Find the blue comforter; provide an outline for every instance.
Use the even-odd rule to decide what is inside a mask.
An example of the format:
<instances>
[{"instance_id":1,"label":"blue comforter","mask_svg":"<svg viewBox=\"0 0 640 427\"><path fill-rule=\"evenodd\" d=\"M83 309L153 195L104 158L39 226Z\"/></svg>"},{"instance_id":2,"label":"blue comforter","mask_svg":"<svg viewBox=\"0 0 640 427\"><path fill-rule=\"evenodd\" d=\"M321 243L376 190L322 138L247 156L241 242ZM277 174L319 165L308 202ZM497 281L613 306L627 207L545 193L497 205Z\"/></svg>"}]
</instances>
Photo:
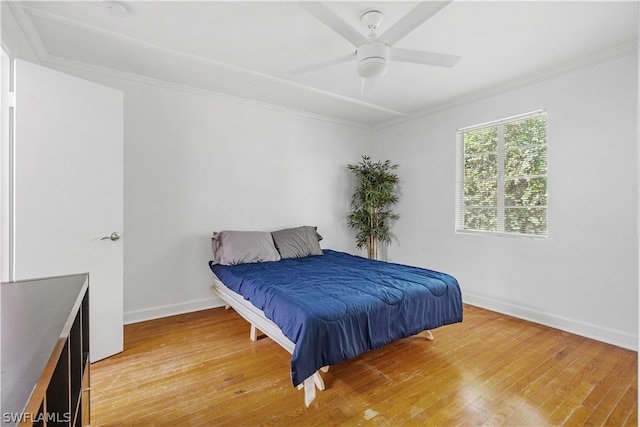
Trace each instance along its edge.
<instances>
[{"instance_id":1,"label":"blue comforter","mask_svg":"<svg viewBox=\"0 0 640 427\"><path fill-rule=\"evenodd\" d=\"M447 274L420 268L372 260L331 250L325 250L323 255L277 261L227 266L210 263L211 270L226 286L241 295L259 309L282 330L283 334L296 345L291 361L292 381L295 387L323 366L333 365L372 349L379 348L395 340L416 334L424 330L462 321L462 305L460 288L455 278Z\"/></svg>"}]
</instances>

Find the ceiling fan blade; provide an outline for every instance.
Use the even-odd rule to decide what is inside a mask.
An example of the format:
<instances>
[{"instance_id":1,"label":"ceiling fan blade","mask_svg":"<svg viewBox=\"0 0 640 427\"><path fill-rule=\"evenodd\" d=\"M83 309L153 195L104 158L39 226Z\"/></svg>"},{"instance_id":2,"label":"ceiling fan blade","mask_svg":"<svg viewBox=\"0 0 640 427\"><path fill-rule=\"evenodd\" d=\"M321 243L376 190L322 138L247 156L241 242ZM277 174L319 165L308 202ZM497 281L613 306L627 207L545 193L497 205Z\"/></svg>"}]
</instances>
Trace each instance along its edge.
<instances>
[{"instance_id":1,"label":"ceiling fan blade","mask_svg":"<svg viewBox=\"0 0 640 427\"><path fill-rule=\"evenodd\" d=\"M358 47L368 40L359 32L321 2L317 1L301 1L297 3L304 9L316 18L332 29L355 46Z\"/></svg>"},{"instance_id":2,"label":"ceiling fan blade","mask_svg":"<svg viewBox=\"0 0 640 427\"><path fill-rule=\"evenodd\" d=\"M404 37L420 25L430 18L447 5L453 1L449 0L447 1L423 1L414 8L406 15L398 21L377 39L390 46L391 46Z\"/></svg>"},{"instance_id":3,"label":"ceiling fan blade","mask_svg":"<svg viewBox=\"0 0 640 427\"><path fill-rule=\"evenodd\" d=\"M389 59L402 62L421 64L445 67L453 67L462 58L459 56L414 50L392 47L389 51Z\"/></svg>"},{"instance_id":4,"label":"ceiling fan blade","mask_svg":"<svg viewBox=\"0 0 640 427\"><path fill-rule=\"evenodd\" d=\"M340 57L329 60L324 61L295 69L289 70L289 74L294 75L298 75L306 73L327 67L333 65L338 64L352 60L355 60L356 56L355 53L349 53L351 54L344 55Z\"/></svg>"}]
</instances>

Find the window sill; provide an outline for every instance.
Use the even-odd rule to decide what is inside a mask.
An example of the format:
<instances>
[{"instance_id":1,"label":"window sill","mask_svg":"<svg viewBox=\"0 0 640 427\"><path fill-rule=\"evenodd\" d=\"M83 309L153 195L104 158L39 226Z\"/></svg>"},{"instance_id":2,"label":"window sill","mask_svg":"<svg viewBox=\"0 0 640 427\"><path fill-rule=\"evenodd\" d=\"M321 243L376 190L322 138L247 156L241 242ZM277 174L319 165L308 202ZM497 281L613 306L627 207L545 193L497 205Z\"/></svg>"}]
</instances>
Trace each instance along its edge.
<instances>
[{"instance_id":1,"label":"window sill","mask_svg":"<svg viewBox=\"0 0 640 427\"><path fill-rule=\"evenodd\" d=\"M511 238L534 240L547 240L548 236L546 235L535 235L514 233L498 232L484 231L470 230L460 229L456 229L454 233L458 234L484 236L496 237Z\"/></svg>"}]
</instances>

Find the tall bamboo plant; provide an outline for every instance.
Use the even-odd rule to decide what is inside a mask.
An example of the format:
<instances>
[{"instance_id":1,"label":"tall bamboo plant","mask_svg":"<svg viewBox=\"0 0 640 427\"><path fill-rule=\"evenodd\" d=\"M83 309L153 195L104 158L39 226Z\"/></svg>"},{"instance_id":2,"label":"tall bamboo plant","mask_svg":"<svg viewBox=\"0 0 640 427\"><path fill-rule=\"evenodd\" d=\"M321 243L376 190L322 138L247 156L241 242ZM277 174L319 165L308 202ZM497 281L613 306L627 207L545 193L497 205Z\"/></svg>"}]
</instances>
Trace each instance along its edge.
<instances>
[{"instance_id":1,"label":"tall bamboo plant","mask_svg":"<svg viewBox=\"0 0 640 427\"><path fill-rule=\"evenodd\" d=\"M374 162L367 156L362 156L362 161L356 164L348 164L348 168L360 182L354 192L351 203L351 212L347 218L349 227L356 231L356 244L357 248L367 247L367 257L373 259L378 259L378 252L380 243L391 243L390 225L400 216L392 212L392 207L399 201L398 190L399 178L393 171L398 168L399 164L391 164L390 160Z\"/></svg>"}]
</instances>

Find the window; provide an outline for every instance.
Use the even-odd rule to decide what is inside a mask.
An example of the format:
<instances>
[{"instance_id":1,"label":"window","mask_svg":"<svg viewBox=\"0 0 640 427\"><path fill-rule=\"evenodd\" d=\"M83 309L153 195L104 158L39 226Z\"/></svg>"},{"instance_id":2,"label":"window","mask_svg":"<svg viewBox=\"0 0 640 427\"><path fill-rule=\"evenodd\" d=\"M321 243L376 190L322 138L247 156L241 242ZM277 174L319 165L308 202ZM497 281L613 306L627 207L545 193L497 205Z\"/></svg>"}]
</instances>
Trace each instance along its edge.
<instances>
[{"instance_id":1,"label":"window","mask_svg":"<svg viewBox=\"0 0 640 427\"><path fill-rule=\"evenodd\" d=\"M456 230L462 232L482 232L509 235L519 235L547 237L547 120L545 111L538 111L493 122L461 129L457 131L458 153L457 183Z\"/></svg>"}]
</instances>

